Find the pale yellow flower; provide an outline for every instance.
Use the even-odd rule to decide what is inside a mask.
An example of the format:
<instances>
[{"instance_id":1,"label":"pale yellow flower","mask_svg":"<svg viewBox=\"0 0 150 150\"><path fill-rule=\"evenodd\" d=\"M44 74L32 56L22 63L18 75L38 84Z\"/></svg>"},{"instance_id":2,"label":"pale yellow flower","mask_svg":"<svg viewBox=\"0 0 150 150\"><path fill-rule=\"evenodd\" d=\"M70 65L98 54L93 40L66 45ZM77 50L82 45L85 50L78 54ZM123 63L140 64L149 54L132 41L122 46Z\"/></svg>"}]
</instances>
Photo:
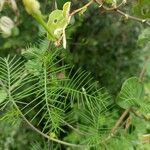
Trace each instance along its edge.
<instances>
[{"instance_id":1,"label":"pale yellow flower","mask_svg":"<svg viewBox=\"0 0 150 150\"><path fill-rule=\"evenodd\" d=\"M10 36L11 36L12 32L12 30L14 27L15 26L13 21L11 20L12 19L6 16L4 16L0 18L0 32L1 32L3 37L6 38Z\"/></svg>"},{"instance_id":2,"label":"pale yellow flower","mask_svg":"<svg viewBox=\"0 0 150 150\"><path fill-rule=\"evenodd\" d=\"M41 13L40 10L40 5L38 1L36 0L23 0L24 5L27 12L32 15L36 14L40 14Z\"/></svg>"}]
</instances>

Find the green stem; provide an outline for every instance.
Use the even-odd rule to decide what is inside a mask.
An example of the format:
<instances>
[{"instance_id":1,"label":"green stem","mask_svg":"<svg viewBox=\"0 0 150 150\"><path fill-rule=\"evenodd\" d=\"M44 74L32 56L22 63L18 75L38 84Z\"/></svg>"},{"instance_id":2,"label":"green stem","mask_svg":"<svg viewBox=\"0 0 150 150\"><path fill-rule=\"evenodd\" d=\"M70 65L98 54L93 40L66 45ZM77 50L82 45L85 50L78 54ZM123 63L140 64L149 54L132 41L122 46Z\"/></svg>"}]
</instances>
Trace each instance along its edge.
<instances>
[{"instance_id":1,"label":"green stem","mask_svg":"<svg viewBox=\"0 0 150 150\"><path fill-rule=\"evenodd\" d=\"M55 39L55 38L52 34L49 28L45 22L42 15L40 14L41 15L37 14L39 15L36 14L32 16L37 20L38 23L42 25L44 29L48 32L49 36L50 36Z\"/></svg>"}]
</instances>

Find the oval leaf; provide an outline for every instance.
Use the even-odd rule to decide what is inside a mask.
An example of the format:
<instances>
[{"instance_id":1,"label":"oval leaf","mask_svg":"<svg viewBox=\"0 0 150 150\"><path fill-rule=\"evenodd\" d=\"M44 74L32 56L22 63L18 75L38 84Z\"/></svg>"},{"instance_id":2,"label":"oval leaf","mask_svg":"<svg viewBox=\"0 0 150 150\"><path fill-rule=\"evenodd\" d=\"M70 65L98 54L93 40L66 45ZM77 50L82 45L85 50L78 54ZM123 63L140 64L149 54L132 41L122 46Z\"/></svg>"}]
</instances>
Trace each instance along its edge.
<instances>
[{"instance_id":1,"label":"oval leaf","mask_svg":"<svg viewBox=\"0 0 150 150\"><path fill-rule=\"evenodd\" d=\"M138 107L141 102L144 98L144 88L142 83L138 81L140 80L136 77L132 77L128 79L123 83L123 84L120 92L117 98L117 104L121 107L125 109L132 107Z\"/></svg>"}]
</instances>

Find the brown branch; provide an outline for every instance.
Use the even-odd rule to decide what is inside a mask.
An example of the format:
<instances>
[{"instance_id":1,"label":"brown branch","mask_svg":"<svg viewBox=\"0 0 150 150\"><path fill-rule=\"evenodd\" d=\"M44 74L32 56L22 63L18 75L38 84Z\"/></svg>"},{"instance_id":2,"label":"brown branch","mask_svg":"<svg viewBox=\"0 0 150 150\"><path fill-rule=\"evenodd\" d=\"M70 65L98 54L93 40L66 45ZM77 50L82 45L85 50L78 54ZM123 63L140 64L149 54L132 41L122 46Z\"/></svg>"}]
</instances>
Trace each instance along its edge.
<instances>
[{"instance_id":1,"label":"brown branch","mask_svg":"<svg viewBox=\"0 0 150 150\"><path fill-rule=\"evenodd\" d=\"M126 109L123 113L119 119L116 123L114 127L112 128L111 133L112 134L114 134L115 133L117 129L120 125L124 119L130 111L130 107L129 109Z\"/></svg>"},{"instance_id":2,"label":"brown branch","mask_svg":"<svg viewBox=\"0 0 150 150\"><path fill-rule=\"evenodd\" d=\"M110 8L106 6L102 3L101 3L96 0L93 1L98 4L99 5L101 5L99 6L105 10L105 11L110 12L108 11L112 12L116 12L121 15L125 17L127 19L129 19L137 21L145 24L149 26L150 26L150 22L145 19L137 18L139 17L132 16L126 13L119 9L119 8L127 3L127 1L126 0L122 0L122 1L119 5L115 6L114 6Z\"/></svg>"},{"instance_id":3,"label":"brown branch","mask_svg":"<svg viewBox=\"0 0 150 150\"><path fill-rule=\"evenodd\" d=\"M117 129L121 124L129 112L130 112L131 108L127 109L126 109L117 121L116 123L112 129L109 135L103 142L103 143L107 141L112 137L114 136L114 135L117 131Z\"/></svg>"},{"instance_id":4,"label":"brown branch","mask_svg":"<svg viewBox=\"0 0 150 150\"><path fill-rule=\"evenodd\" d=\"M126 119L125 126L125 132L127 133L131 125L131 116L130 116Z\"/></svg>"},{"instance_id":5,"label":"brown branch","mask_svg":"<svg viewBox=\"0 0 150 150\"><path fill-rule=\"evenodd\" d=\"M86 4L82 7L73 11L74 12L70 13L70 16L72 16L81 11L84 10L84 9L89 7L94 1L95 0L91 0L90 2Z\"/></svg>"},{"instance_id":6,"label":"brown branch","mask_svg":"<svg viewBox=\"0 0 150 150\"><path fill-rule=\"evenodd\" d=\"M127 0L122 0L122 2L121 3L117 5L118 4L114 4L113 7L108 7L104 5L104 1L102 0L95 0L93 1L99 5L99 7L104 7L104 9L108 11L112 11L117 9L126 4L127 2Z\"/></svg>"},{"instance_id":7,"label":"brown branch","mask_svg":"<svg viewBox=\"0 0 150 150\"><path fill-rule=\"evenodd\" d=\"M116 5L114 5L114 6L110 8L106 6L102 5L101 7L106 10L109 11L114 11L118 9L127 3L127 1L126 0L122 0L122 2L120 4Z\"/></svg>"},{"instance_id":8,"label":"brown branch","mask_svg":"<svg viewBox=\"0 0 150 150\"><path fill-rule=\"evenodd\" d=\"M122 11L118 9L114 11L121 15L127 18L128 19L134 20L145 24L149 26L150 26L150 22L145 19L143 19L133 16L129 15Z\"/></svg>"}]
</instances>

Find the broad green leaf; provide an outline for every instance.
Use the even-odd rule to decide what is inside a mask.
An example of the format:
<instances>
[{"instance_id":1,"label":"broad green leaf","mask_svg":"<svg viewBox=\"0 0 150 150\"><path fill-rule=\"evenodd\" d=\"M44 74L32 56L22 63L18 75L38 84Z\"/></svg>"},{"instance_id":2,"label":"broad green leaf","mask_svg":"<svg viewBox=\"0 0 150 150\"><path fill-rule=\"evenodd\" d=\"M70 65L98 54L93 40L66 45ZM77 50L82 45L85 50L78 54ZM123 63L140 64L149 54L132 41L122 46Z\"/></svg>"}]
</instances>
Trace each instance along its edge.
<instances>
[{"instance_id":1,"label":"broad green leaf","mask_svg":"<svg viewBox=\"0 0 150 150\"><path fill-rule=\"evenodd\" d=\"M58 40L61 36L62 34L62 33L64 26L65 28L66 22L63 15L63 11L61 10L54 10L49 16L48 24L47 24L51 32L54 37L50 37L48 33L48 39L54 41Z\"/></svg>"},{"instance_id":2,"label":"broad green leaf","mask_svg":"<svg viewBox=\"0 0 150 150\"><path fill-rule=\"evenodd\" d=\"M0 89L0 104L1 102L2 104L3 100L4 102L7 97L7 93L4 89Z\"/></svg>"},{"instance_id":3,"label":"broad green leaf","mask_svg":"<svg viewBox=\"0 0 150 150\"><path fill-rule=\"evenodd\" d=\"M143 101L144 97L144 89L143 85L139 80L137 77L132 77L128 79L127 79L123 84L120 92L117 98L117 101L116 101L119 106L125 109L132 107L138 107L141 102Z\"/></svg>"},{"instance_id":4,"label":"broad green leaf","mask_svg":"<svg viewBox=\"0 0 150 150\"><path fill-rule=\"evenodd\" d=\"M64 10L59 10L57 9L50 13L49 17L48 22L47 24L53 37L49 36L49 34L47 34L48 39L52 41L59 41L60 38L63 38L63 44L65 49L66 45L66 41L65 30L70 21L69 10L70 12L70 7L71 3L69 2L68 2L64 4L63 9Z\"/></svg>"},{"instance_id":5,"label":"broad green leaf","mask_svg":"<svg viewBox=\"0 0 150 150\"><path fill-rule=\"evenodd\" d=\"M68 2L64 4L63 7L63 14L66 19L68 22L68 24L70 19L69 15L71 4L72 3Z\"/></svg>"}]
</instances>

